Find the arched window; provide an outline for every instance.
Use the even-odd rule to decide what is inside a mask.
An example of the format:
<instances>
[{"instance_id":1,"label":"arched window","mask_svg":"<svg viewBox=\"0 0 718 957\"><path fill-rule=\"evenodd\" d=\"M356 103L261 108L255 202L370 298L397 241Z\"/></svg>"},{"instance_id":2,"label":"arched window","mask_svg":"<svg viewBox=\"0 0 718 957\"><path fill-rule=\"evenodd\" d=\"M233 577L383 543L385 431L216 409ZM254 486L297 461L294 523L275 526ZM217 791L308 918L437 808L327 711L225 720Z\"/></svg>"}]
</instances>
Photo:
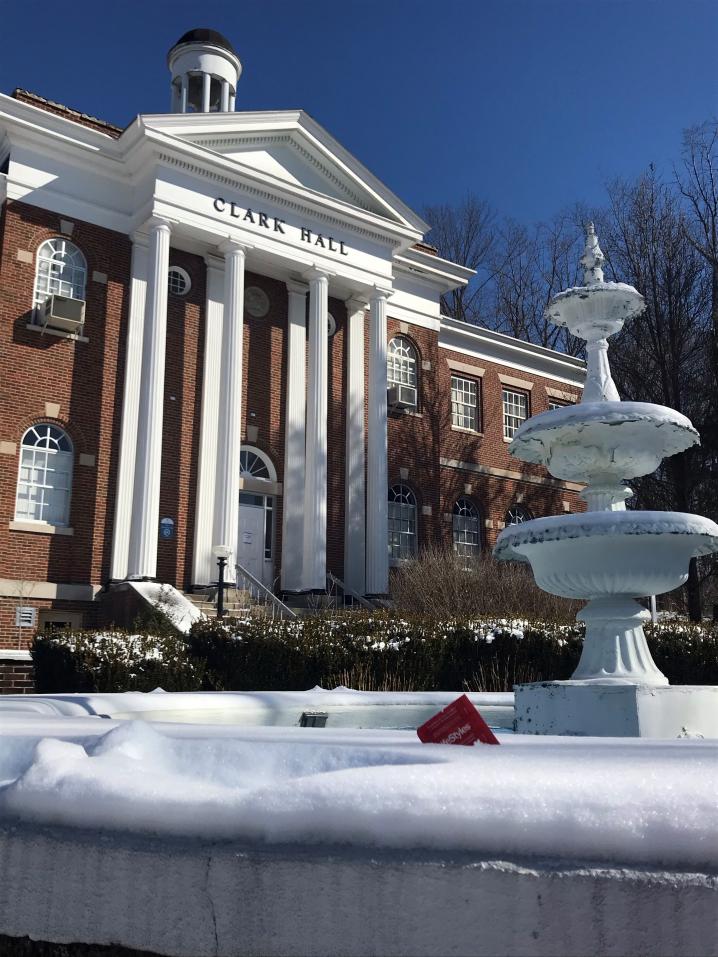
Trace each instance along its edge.
<instances>
[{"instance_id":1,"label":"arched window","mask_svg":"<svg viewBox=\"0 0 718 957\"><path fill-rule=\"evenodd\" d=\"M520 504L513 504L507 511L505 517L505 526L520 524L524 522L532 520L532 514L526 507Z\"/></svg>"},{"instance_id":2,"label":"arched window","mask_svg":"<svg viewBox=\"0 0 718 957\"><path fill-rule=\"evenodd\" d=\"M261 452L253 448L243 448L240 453L240 475L242 478L272 481L276 481L276 473L270 460Z\"/></svg>"},{"instance_id":3,"label":"arched window","mask_svg":"<svg viewBox=\"0 0 718 957\"><path fill-rule=\"evenodd\" d=\"M479 557L481 550L481 541L480 518L479 512L475 505L467 498L460 498L455 504L453 510L453 544L454 550L458 555L466 557Z\"/></svg>"},{"instance_id":4,"label":"arched window","mask_svg":"<svg viewBox=\"0 0 718 957\"><path fill-rule=\"evenodd\" d=\"M22 439L15 514L16 520L42 522L58 526L67 526L69 522L73 459L72 444L67 434L59 427L46 423L40 423L27 430Z\"/></svg>"},{"instance_id":5,"label":"arched window","mask_svg":"<svg viewBox=\"0 0 718 957\"><path fill-rule=\"evenodd\" d=\"M417 553L417 510L416 499L411 489L401 484L390 487L388 498L388 542L390 559L396 560L409 559L415 557Z\"/></svg>"},{"instance_id":6,"label":"arched window","mask_svg":"<svg viewBox=\"0 0 718 957\"><path fill-rule=\"evenodd\" d=\"M62 237L56 237L42 243L38 250L36 276L34 291L34 303L36 307L42 305L49 296L54 294L84 301L87 275L87 265L84 256L77 246Z\"/></svg>"},{"instance_id":7,"label":"arched window","mask_svg":"<svg viewBox=\"0 0 718 957\"><path fill-rule=\"evenodd\" d=\"M400 336L391 339L388 346L387 371L387 379L391 397L390 401L394 408L416 409L418 393L417 384L417 354L415 348L409 340Z\"/></svg>"}]
</instances>

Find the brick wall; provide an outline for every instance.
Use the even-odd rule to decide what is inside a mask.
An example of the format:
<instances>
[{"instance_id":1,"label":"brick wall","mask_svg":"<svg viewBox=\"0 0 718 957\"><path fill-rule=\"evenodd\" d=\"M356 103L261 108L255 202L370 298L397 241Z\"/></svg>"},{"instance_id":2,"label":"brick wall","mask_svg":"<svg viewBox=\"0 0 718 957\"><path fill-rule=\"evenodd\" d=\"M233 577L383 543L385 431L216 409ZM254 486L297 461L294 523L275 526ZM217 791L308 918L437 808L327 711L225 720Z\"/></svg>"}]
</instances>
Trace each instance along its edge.
<instances>
[{"instance_id":1,"label":"brick wall","mask_svg":"<svg viewBox=\"0 0 718 957\"><path fill-rule=\"evenodd\" d=\"M542 467L522 462L511 456L503 436L502 384L499 378L500 373L532 382L530 415L548 410L547 386L580 397L579 390L565 384L440 348L436 331L412 326L404 333L400 322L389 317L388 336L406 335L418 353L419 396L417 413L390 413L388 425L389 484L402 481L410 487L417 497L419 547L429 544L450 546L452 542L452 522L448 519L458 498L467 496L478 509L482 519L484 543L487 547L493 546L509 506L518 502L528 508L535 517L564 512L564 502L568 502L571 511L582 511L585 506L576 494L550 478ZM480 397L480 433L472 433L453 429L451 411L451 376L450 359L485 370L482 376L476 375ZM527 478L521 480L439 465L441 459L477 464L496 470L520 472ZM408 479L401 479L401 469L408 469ZM432 514L424 514L429 507Z\"/></svg>"},{"instance_id":2,"label":"brick wall","mask_svg":"<svg viewBox=\"0 0 718 957\"><path fill-rule=\"evenodd\" d=\"M83 335L90 341L82 342L30 330L37 249L44 240L60 235L60 216L22 203L11 202L5 212L0 269L0 347L6 359L0 379L0 441L14 445L13 453L0 455L0 578L99 584L108 577L118 451L131 242L127 236L79 222L75 223L72 239L85 254L88 270L86 320ZM14 513L21 438L28 427L38 422L54 422L67 431L74 445L74 473L70 520L73 536L9 530ZM47 415L47 402L60 406L57 414ZM105 274L107 282L93 280L93 273ZM18 251L31 256L28 262L17 259Z\"/></svg>"},{"instance_id":3,"label":"brick wall","mask_svg":"<svg viewBox=\"0 0 718 957\"><path fill-rule=\"evenodd\" d=\"M5 660L0 657L0 695L30 694L34 693L34 669L31 661L15 660Z\"/></svg>"}]
</instances>

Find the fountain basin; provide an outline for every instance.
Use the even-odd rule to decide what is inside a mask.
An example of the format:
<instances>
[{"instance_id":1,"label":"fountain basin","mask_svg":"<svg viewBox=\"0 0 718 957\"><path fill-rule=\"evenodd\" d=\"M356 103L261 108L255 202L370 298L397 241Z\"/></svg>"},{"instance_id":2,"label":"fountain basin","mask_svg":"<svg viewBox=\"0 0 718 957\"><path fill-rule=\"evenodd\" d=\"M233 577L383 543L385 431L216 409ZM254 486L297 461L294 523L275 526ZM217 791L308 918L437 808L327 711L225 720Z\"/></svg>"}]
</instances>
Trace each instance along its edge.
<instances>
[{"instance_id":1,"label":"fountain basin","mask_svg":"<svg viewBox=\"0 0 718 957\"><path fill-rule=\"evenodd\" d=\"M718 525L707 518L686 513L651 511L618 511L614 512L591 512L543 518L508 527L500 533L494 551L496 559L529 561L539 588L562 597L588 599L620 596L635 598L670 591L686 582L690 558L718 551Z\"/></svg>"},{"instance_id":2,"label":"fountain basin","mask_svg":"<svg viewBox=\"0 0 718 957\"><path fill-rule=\"evenodd\" d=\"M613 402L588 402L549 411L527 419L517 432L509 447L510 454L525 461L544 465L555 477L569 481L585 482L587 476L599 476L616 481L650 474L657 469L663 459L684 451L699 442L699 435L688 418L668 408L650 403L617 401Z\"/></svg>"},{"instance_id":3,"label":"fountain basin","mask_svg":"<svg viewBox=\"0 0 718 957\"><path fill-rule=\"evenodd\" d=\"M573 287L559 293L551 301L546 310L546 317L556 325L568 328L572 334L587 341L594 341L606 338L620 331L625 322L640 314L645 309L645 301L642 295L633 287L628 284L603 281L582 286Z\"/></svg>"}]
</instances>

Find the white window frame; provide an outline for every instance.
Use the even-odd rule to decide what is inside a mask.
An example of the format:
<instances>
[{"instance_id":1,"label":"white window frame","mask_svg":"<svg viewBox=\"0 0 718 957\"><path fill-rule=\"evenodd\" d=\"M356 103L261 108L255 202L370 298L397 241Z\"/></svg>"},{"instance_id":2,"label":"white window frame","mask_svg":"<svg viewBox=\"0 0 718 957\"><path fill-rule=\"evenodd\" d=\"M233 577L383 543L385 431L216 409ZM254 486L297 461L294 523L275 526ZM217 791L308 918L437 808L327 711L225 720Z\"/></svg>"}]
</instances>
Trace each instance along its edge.
<instances>
[{"instance_id":1,"label":"white window frame","mask_svg":"<svg viewBox=\"0 0 718 957\"><path fill-rule=\"evenodd\" d=\"M514 436L523 422L529 417L529 395L525 392L504 386L502 390L503 434L505 440L511 440Z\"/></svg>"},{"instance_id":2,"label":"white window frame","mask_svg":"<svg viewBox=\"0 0 718 957\"><path fill-rule=\"evenodd\" d=\"M402 483L391 485L388 491L388 546L390 563L396 563L412 559L416 557L418 550L417 524L418 512L416 496L410 487Z\"/></svg>"},{"instance_id":3,"label":"white window frame","mask_svg":"<svg viewBox=\"0 0 718 957\"><path fill-rule=\"evenodd\" d=\"M172 264L168 270L168 292L172 295L179 297L184 297L189 293L192 287L192 282L189 273L182 267ZM173 288L173 277L180 279L184 284L181 290L178 288Z\"/></svg>"},{"instance_id":4,"label":"white window frame","mask_svg":"<svg viewBox=\"0 0 718 957\"><path fill-rule=\"evenodd\" d=\"M388 387L395 386L409 386L415 390L414 409L417 409L418 397L418 354L416 349L408 338L401 336L395 336L389 342L387 352L387 379Z\"/></svg>"},{"instance_id":5,"label":"white window frame","mask_svg":"<svg viewBox=\"0 0 718 957\"><path fill-rule=\"evenodd\" d=\"M505 527L509 527L513 525L520 524L532 520L533 516L531 512L527 507L520 503L513 503L507 510L505 517Z\"/></svg>"},{"instance_id":6,"label":"white window frame","mask_svg":"<svg viewBox=\"0 0 718 957\"><path fill-rule=\"evenodd\" d=\"M472 558L479 558L482 550L481 527L480 511L472 501L465 497L460 497L454 505L452 518L453 548L455 553L463 557Z\"/></svg>"},{"instance_id":7,"label":"white window frame","mask_svg":"<svg viewBox=\"0 0 718 957\"><path fill-rule=\"evenodd\" d=\"M480 431L479 403L480 389L479 381L456 373L451 373L451 399L452 427L476 432Z\"/></svg>"},{"instance_id":8,"label":"white window frame","mask_svg":"<svg viewBox=\"0 0 718 957\"><path fill-rule=\"evenodd\" d=\"M63 237L52 237L41 244L37 249L35 278L33 292L33 305L36 312L51 295L60 295L69 298L84 301L86 297L87 263L84 254L76 245Z\"/></svg>"},{"instance_id":9,"label":"white window frame","mask_svg":"<svg viewBox=\"0 0 718 957\"><path fill-rule=\"evenodd\" d=\"M73 445L69 435L57 425L41 421L27 429L21 440L15 506L15 521L58 527L69 527L74 459ZM61 508L53 502L54 493L61 492ZM63 480L59 487L52 483L52 476L63 476ZM25 471L29 472L29 478L23 476ZM27 494L20 494L26 490Z\"/></svg>"}]
</instances>

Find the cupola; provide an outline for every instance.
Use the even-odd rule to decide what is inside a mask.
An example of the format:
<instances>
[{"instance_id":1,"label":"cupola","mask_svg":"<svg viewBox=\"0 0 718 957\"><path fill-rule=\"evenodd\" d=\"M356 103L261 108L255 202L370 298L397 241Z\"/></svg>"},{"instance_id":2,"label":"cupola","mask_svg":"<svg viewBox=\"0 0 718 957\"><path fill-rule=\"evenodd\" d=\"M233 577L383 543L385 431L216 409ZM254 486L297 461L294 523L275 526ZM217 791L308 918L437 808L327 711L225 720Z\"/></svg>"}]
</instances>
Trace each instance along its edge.
<instances>
[{"instance_id":1,"label":"cupola","mask_svg":"<svg viewBox=\"0 0 718 957\"><path fill-rule=\"evenodd\" d=\"M230 42L218 32L212 29L198 28L186 32L168 52L168 65L172 75L172 91L171 112L176 113L190 113L225 112L234 110L237 84L242 71L242 65Z\"/></svg>"}]
</instances>

